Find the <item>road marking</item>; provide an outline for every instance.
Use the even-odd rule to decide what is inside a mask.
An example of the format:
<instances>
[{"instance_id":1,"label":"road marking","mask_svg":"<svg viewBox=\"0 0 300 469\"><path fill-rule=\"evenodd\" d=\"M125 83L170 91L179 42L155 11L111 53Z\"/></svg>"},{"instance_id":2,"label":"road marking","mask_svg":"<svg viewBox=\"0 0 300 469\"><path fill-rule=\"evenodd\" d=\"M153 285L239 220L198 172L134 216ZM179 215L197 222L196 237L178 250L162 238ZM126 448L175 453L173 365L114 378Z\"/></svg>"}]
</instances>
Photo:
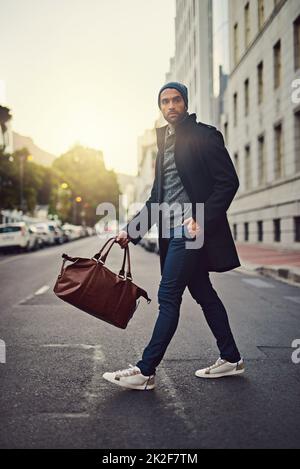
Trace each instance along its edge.
<instances>
[{"instance_id":1,"label":"road marking","mask_svg":"<svg viewBox=\"0 0 300 469\"><path fill-rule=\"evenodd\" d=\"M44 413L39 413L38 416L49 418L60 418L64 419L89 418L91 414L87 413Z\"/></svg>"},{"instance_id":2,"label":"road marking","mask_svg":"<svg viewBox=\"0 0 300 469\"><path fill-rule=\"evenodd\" d=\"M86 398L91 409L90 413L96 412L95 411L97 403L96 399L102 394L101 387L107 385L102 377L103 371L103 363L105 358L100 345L94 345L73 343L69 343L61 344L58 343L54 344L42 344L41 347L54 348L74 348L88 350L93 349L93 354L92 358L93 362L92 367L92 374L90 382L84 394L85 399Z\"/></svg>"},{"instance_id":3,"label":"road marking","mask_svg":"<svg viewBox=\"0 0 300 469\"><path fill-rule=\"evenodd\" d=\"M300 297L286 296L284 298L294 302L300 304Z\"/></svg>"},{"instance_id":4,"label":"road marking","mask_svg":"<svg viewBox=\"0 0 300 469\"><path fill-rule=\"evenodd\" d=\"M258 288L275 288L273 284L264 281L260 279L249 279L243 278L242 280L246 283L247 283Z\"/></svg>"},{"instance_id":5,"label":"road marking","mask_svg":"<svg viewBox=\"0 0 300 469\"><path fill-rule=\"evenodd\" d=\"M80 348L88 350L89 349L93 349L98 346L83 344L71 343L60 344L56 343L54 344L42 344L41 347L47 347L66 348Z\"/></svg>"},{"instance_id":6,"label":"road marking","mask_svg":"<svg viewBox=\"0 0 300 469\"><path fill-rule=\"evenodd\" d=\"M40 289L35 292L35 295L41 295L45 293L50 287L48 285L44 285L44 286L40 288Z\"/></svg>"},{"instance_id":7,"label":"road marking","mask_svg":"<svg viewBox=\"0 0 300 469\"><path fill-rule=\"evenodd\" d=\"M45 285L39 289L33 294L28 295L27 297L19 301L17 304L18 305L26 304L29 301L34 298L35 295L41 295L45 293L50 287L47 285Z\"/></svg>"}]
</instances>

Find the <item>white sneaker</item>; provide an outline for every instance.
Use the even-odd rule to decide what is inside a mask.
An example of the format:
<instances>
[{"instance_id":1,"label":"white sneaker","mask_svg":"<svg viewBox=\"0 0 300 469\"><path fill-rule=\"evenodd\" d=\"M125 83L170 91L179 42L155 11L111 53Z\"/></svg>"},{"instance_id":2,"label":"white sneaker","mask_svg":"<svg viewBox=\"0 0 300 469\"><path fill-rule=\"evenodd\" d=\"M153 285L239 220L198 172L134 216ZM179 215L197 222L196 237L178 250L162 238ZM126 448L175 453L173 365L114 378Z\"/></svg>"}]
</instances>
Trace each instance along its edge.
<instances>
[{"instance_id":1,"label":"white sneaker","mask_svg":"<svg viewBox=\"0 0 300 469\"><path fill-rule=\"evenodd\" d=\"M155 388L155 380L154 375L149 376L145 376L142 374L140 369L136 366L129 365L129 368L123 370L119 370L115 372L107 372L103 374L103 378L119 386L131 389L144 390L151 390Z\"/></svg>"},{"instance_id":2,"label":"white sneaker","mask_svg":"<svg viewBox=\"0 0 300 469\"><path fill-rule=\"evenodd\" d=\"M245 369L244 362L242 358L239 362L233 363L227 361L220 358L215 362L216 363L206 368L195 371L195 375L198 377L205 378L218 378L226 376L231 376L240 374L244 373Z\"/></svg>"}]
</instances>

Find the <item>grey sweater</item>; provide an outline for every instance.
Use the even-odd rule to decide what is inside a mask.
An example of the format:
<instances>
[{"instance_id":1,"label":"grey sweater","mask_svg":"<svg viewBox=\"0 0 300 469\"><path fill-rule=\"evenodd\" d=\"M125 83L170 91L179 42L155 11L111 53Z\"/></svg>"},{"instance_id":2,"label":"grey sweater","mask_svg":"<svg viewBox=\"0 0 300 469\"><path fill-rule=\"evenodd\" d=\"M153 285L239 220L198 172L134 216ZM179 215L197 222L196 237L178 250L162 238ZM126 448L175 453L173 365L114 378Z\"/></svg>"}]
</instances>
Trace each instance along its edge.
<instances>
[{"instance_id":1,"label":"grey sweater","mask_svg":"<svg viewBox=\"0 0 300 469\"><path fill-rule=\"evenodd\" d=\"M190 200L179 176L175 163L174 155L176 134L175 128L170 123L166 129L164 154L163 163L163 202L169 203L170 209L170 218L166 212L162 219L164 224L166 224L168 218L170 221L170 227L180 226L184 220L192 215ZM184 207L183 203L190 204ZM180 205L177 207L174 205L175 203Z\"/></svg>"}]
</instances>

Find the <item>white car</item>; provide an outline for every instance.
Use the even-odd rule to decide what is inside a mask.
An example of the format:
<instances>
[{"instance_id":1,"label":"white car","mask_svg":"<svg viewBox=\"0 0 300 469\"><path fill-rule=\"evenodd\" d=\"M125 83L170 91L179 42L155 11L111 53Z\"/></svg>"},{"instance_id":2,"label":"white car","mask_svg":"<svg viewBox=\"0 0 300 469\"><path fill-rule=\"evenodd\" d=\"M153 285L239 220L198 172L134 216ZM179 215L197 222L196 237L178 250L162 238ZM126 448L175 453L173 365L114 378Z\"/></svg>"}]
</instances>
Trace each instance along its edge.
<instances>
[{"instance_id":1,"label":"white car","mask_svg":"<svg viewBox=\"0 0 300 469\"><path fill-rule=\"evenodd\" d=\"M82 227L78 225L68 224L70 223L65 223L62 227L63 230L68 239L68 241L73 241L79 239L82 235Z\"/></svg>"},{"instance_id":2,"label":"white car","mask_svg":"<svg viewBox=\"0 0 300 469\"><path fill-rule=\"evenodd\" d=\"M41 237L43 240L44 245L54 245L55 243L55 235L54 231L51 231L49 227L48 223L37 223L34 225L38 233Z\"/></svg>"},{"instance_id":3,"label":"white car","mask_svg":"<svg viewBox=\"0 0 300 469\"><path fill-rule=\"evenodd\" d=\"M158 241L158 229L156 224L154 224L146 234L143 239L143 244L142 244L145 249L149 251L158 253L159 246Z\"/></svg>"},{"instance_id":4,"label":"white car","mask_svg":"<svg viewBox=\"0 0 300 469\"><path fill-rule=\"evenodd\" d=\"M28 226L23 222L16 223L9 223L0 225L0 250L6 250L15 248L24 251L29 251L38 248L38 238L36 234L32 232Z\"/></svg>"}]
</instances>

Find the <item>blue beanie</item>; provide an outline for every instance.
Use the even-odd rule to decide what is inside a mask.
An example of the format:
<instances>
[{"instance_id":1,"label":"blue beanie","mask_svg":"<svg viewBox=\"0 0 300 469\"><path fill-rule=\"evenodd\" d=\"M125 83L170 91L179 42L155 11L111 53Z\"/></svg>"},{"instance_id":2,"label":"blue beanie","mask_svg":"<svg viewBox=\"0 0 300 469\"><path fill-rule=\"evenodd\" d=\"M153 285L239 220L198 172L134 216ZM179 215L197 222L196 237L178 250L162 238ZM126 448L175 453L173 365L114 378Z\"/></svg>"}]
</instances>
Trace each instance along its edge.
<instances>
[{"instance_id":1,"label":"blue beanie","mask_svg":"<svg viewBox=\"0 0 300 469\"><path fill-rule=\"evenodd\" d=\"M175 89L180 92L186 105L187 108L188 106L188 90L186 86L185 85L178 82L170 82L166 84L160 89L158 97L158 105L160 109L160 96L163 90L168 89L166 88L171 88Z\"/></svg>"}]
</instances>

